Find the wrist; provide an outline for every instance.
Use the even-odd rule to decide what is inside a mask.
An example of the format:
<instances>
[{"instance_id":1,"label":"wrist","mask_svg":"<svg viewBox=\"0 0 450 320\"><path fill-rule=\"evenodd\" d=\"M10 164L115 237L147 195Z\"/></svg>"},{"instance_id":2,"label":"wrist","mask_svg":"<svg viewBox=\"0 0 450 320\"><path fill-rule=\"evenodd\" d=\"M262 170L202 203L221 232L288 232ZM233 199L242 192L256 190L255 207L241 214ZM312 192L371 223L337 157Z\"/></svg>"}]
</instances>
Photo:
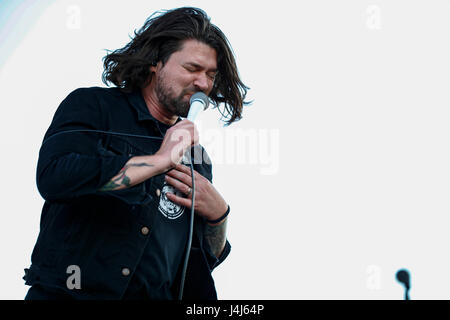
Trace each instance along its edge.
<instances>
[{"instance_id":1,"label":"wrist","mask_svg":"<svg viewBox=\"0 0 450 320\"><path fill-rule=\"evenodd\" d=\"M164 173L168 171L174 167L171 162L169 158L165 157L164 156L157 153L155 154L150 156L153 158L153 162L156 164L159 174Z\"/></svg>"},{"instance_id":2,"label":"wrist","mask_svg":"<svg viewBox=\"0 0 450 320\"><path fill-rule=\"evenodd\" d=\"M216 219L212 220L208 219L206 220L208 224L213 225L217 225L223 223L228 216L230 212L230 207L231 206L227 205L227 208L225 212L221 216Z\"/></svg>"}]
</instances>

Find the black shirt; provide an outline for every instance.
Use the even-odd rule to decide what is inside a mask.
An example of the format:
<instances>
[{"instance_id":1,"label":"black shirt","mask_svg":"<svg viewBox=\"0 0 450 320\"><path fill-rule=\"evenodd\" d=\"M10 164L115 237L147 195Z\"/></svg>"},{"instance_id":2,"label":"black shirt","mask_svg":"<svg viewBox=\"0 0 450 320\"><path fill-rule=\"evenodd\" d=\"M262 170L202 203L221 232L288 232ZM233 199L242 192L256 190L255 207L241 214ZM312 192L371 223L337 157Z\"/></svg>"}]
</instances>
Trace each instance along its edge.
<instances>
[{"instance_id":1,"label":"black shirt","mask_svg":"<svg viewBox=\"0 0 450 320\"><path fill-rule=\"evenodd\" d=\"M179 267L183 261L188 233L189 221L188 216L191 212L187 208L176 205L168 200L165 193L169 190L180 195L182 195L165 182L160 195L158 209L158 213L153 221L153 225L150 231L148 227L140 230L143 235L150 237L149 242L127 288L123 298L126 299L138 299L167 300L174 299L172 291L172 286L175 280ZM160 122L154 118L156 126L163 137L170 126Z\"/></svg>"},{"instance_id":2,"label":"black shirt","mask_svg":"<svg viewBox=\"0 0 450 320\"><path fill-rule=\"evenodd\" d=\"M24 278L28 285L39 284L63 290L76 298L85 299L118 299L126 297L148 297L156 299L172 299L178 293L180 268L184 252L188 228L187 223L190 210L178 211L164 202L164 174L155 176L140 184L123 190L106 192L98 190L122 169L127 161L133 156L153 154L158 150L167 127L151 116L140 92L125 93L117 88L94 88L76 89L61 103L46 134L40 151L37 169L37 186L45 201L41 216L40 231L32 256L32 263ZM184 292L186 298L217 299L211 271L225 259L230 249L229 242L219 260L214 256L204 238L205 219L195 215L194 234ZM69 289L67 285L68 269L73 264L81 269L81 289ZM197 159L192 159L196 171L212 181L212 168L208 158L201 162ZM193 151L192 155L207 156L202 148L200 152Z\"/></svg>"}]
</instances>

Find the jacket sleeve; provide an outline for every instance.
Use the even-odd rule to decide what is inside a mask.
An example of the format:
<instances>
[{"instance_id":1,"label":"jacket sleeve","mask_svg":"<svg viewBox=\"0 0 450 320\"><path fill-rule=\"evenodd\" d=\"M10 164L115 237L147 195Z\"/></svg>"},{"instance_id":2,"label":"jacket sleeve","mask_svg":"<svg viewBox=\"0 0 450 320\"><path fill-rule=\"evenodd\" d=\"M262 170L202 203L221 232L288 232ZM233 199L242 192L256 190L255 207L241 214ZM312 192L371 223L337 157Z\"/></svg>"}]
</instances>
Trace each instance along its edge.
<instances>
[{"instance_id":1,"label":"jacket sleeve","mask_svg":"<svg viewBox=\"0 0 450 320\"><path fill-rule=\"evenodd\" d=\"M84 195L96 193L101 187L120 171L128 160L129 156L108 152L104 147L106 138L97 133L88 130L101 130L106 127L102 115L101 107L97 101L94 90L90 88L82 88L72 92L62 101L55 114L52 122L45 136L40 150L37 168L37 186L40 193L45 200L66 200Z\"/></svg>"},{"instance_id":2,"label":"jacket sleeve","mask_svg":"<svg viewBox=\"0 0 450 320\"><path fill-rule=\"evenodd\" d=\"M231 250L231 246L228 240L226 240L226 243L224 249L219 257L216 257L212 252L207 241L204 241L204 245L206 258L207 259L210 270L212 271L225 260L228 256Z\"/></svg>"},{"instance_id":3,"label":"jacket sleeve","mask_svg":"<svg viewBox=\"0 0 450 320\"><path fill-rule=\"evenodd\" d=\"M202 226L202 232L201 230L202 237L202 246L204 250L206 260L211 271L219 265L226 259L229 254L231 250L231 245L227 239L224 249L219 257L216 257L210 248L209 244L204 235L205 234L204 229L206 227L206 223L204 219ZM197 167L197 171L207 178L212 184L213 180L211 160L205 149L201 147L202 150L193 150L194 157L193 161L198 163L202 163L202 165Z\"/></svg>"}]
</instances>

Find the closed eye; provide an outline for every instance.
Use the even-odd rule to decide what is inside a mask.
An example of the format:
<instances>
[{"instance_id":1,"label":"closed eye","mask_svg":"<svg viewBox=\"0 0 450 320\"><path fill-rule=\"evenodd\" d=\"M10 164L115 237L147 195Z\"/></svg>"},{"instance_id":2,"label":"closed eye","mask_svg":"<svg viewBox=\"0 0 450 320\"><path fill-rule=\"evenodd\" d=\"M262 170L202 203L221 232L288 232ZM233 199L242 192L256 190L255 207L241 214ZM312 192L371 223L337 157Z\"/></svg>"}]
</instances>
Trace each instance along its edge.
<instances>
[{"instance_id":1,"label":"closed eye","mask_svg":"<svg viewBox=\"0 0 450 320\"><path fill-rule=\"evenodd\" d=\"M190 72L196 72L200 71L205 70L205 68L195 63L188 63L184 65L184 68ZM214 78L216 76L217 72L217 70L215 69L209 69L211 70L207 70L207 73L208 77Z\"/></svg>"},{"instance_id":2,"label":"closed eye","mask_svg":"<svg viewBox=\"0 0 450 320\"><path fill-rule=\"evenodd\" d=\"M217 74L217 72L212 72L214 73L207 73L207 76L212 80L214 80Z\"/></svg>"},{"instance_id":3,"label":"closed eye","mask_svg":"<svg viewBox=\"0 0 450 320\"><path fill-rule=\"evenodd\" d=\"M194 67L188 66L184 66L185 69L190 72L196 72L197 71Z\"/></svg>"}]
</instances>

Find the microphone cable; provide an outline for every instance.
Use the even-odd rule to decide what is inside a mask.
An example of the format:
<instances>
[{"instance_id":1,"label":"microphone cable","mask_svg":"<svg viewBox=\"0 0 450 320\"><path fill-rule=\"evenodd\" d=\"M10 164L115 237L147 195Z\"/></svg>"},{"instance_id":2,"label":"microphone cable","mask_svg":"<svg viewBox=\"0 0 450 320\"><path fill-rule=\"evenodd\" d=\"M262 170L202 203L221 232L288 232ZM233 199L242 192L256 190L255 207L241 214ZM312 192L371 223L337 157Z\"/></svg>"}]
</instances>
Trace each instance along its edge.
<instances>
[{"instance_id":1,"label":"microphone cable","mask_svg":"<svg viewBox=\"0 0 450 320\"><path fill-rule=\"evenodd\" d=\"M195 183L193 165L190 157L188 157L189 161L188 162L191 171L192 185L192 201L190 218L187 245L184 261L181 276L180 285L180 289L179 293L178 300L181 301L183 297L184 286L187 269L190 253L192 242L193 235L194 217L195 192Z\"/></svg>"}]
</instances>

